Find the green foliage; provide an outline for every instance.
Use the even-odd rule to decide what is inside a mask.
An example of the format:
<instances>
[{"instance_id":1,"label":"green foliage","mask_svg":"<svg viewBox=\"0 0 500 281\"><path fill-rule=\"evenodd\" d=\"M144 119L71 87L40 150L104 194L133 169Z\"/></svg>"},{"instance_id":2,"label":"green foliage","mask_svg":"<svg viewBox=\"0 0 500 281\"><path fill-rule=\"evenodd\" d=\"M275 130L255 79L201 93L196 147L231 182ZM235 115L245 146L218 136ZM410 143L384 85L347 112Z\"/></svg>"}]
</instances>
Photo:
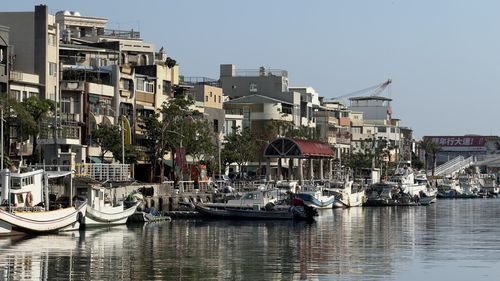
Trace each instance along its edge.
<instances>
[{"instance_id":1,"label":"green foliage","mask_svg":"<svg viewBox=\"0 0 500 281\"><path fill-rule=\"evenodd\" d=\"M385 157L388 157L387 141L383 139L373 139L369 138L361 141L359 149L358 149L350 154L343 154L341 157L343 165L350 168L354 173L355 176L360 174L363 169L369 169L377 167L381 168Z\"/></svg>"},{"instance_id":2,"label":"green foliage","mask_svg":"<svg viewBox=\"0 0 500 281\"><path fill-rule=\"evenodd\" d=\"M176 149L180 146L182 141L183 146L189 145L192 150L193 155L198 155L195 145L189 142L195 139L196 134L206 134L201 127L191 128L189 123L195 123L196 117L201 115L198 111L189 108L195 103L191 98L187 97L181 93L177 93L174 97L170 99L162 105L160 112L148 117L144 118L144 134L149 151L149 155L154 166L160 165L160 172L163 176L163 164L160 164L162 159L169 151L175 154Z\"/></svg>"},{"instance_id":3,"label":"green foliage","mask_svg":"<svg viewBox=\"0 0 500 281\"><path fill-rule=\"evenodd\" d=\"M131 145L126 145L124 146L125 158L125 163L121 163L124 164L136 164L138 161L143 155L142 151L137 150L135 146ZM120 162L122 161L122 147L120 142L120 145L116 145L112 147L111 152L112 152L115 159L116 160Z\"/></svg>"},{"instance_id":4,"label":"green foliage","mask_svg":"<svg viewBox=\"0 0 500 281\"><path fill-rule=\"evenodd\" d=\"M436 165L436 161L437 153L441 151L443 149L442 148L439 144L434 142L431 138L425 138L420 142L420 146L425 152L425 168L427 172L428 165L427 162L430 155L432 158L432 175L434 176L435 169Z\"/></svg>"},{"instance_id":5,"label":"green foliage","mask_svg":"<svg viewBox=\"0 0 500 281\"><path fill-rule=\"evenodd\" d=\"M213 131L212 126L207 120L198 119L192 121L185 124L184 129L184 144L183 144L186 148L187 154L191 155L196 162L200 162L201 160L205 160L211 157L213 157L216 151L216 147L213 142L214 142L215 136Z\"/></svg>"},{"instance_id":6,"label":"green foliage","mask_svg":"<svg viewBox=\"0 0 500 281\"><path fill-rule=\"evenodd\" d=\"M166 64L168 68L172 68L177 64L176 60L172 59L171 57L167 57L165 63Z\"/></svg>"},{"instance_id":7,"label":"green foliage","mask_svg":"<svg viewBox=\"0 0 500 281\"><path fill-rule=\"evenodd\" d=\"M97 144L101 147L101 159L104 163L104 156L107 152L111 152L116 151L121 148L121 133L119 127L102 123L104 124L99 124L97 129L93 133L93 139L95 139Z\"/></svg>"},{"instance_id":8,"label":"green foliage","mask_svg":"<svg viewBox=\"0 0 500 281\"><path fill-rule=\"evenodd\" d=\"M236 162L240 168L243 164L251 161L256 159L256 156L259 145L253 133L249 130L244 130L240 133L234 133L229 135L225 137L225 142L224 147L221 152L221 159L226 165L232 163Z\"/></svg>"},{"instance_id":9,"label":"green foliage","mask_svg":"<svg viewBox=\"0 0 500 281\"><path fill-rule=\"evenodd\" d=\"M34 96L29 98L22 102L18 102L15 98L11 97L6 94L1 94L0 100L2 101L0 105L4 110L4 119L6 120L5 127L8 128L13 127L18 129L17 134L21 137L21 141L25 141L31 136L33 140L33 145L32 158L36 155L35 151L37 147L37 137L41 128L40 127L51 113L55 111L55 106L54 102L50 100L40 99ZM10 137L8 129L5 129L3 138L7 139ZM7 142L4 140L5 148L8 148Z\"/></svg>"}]
</instances>

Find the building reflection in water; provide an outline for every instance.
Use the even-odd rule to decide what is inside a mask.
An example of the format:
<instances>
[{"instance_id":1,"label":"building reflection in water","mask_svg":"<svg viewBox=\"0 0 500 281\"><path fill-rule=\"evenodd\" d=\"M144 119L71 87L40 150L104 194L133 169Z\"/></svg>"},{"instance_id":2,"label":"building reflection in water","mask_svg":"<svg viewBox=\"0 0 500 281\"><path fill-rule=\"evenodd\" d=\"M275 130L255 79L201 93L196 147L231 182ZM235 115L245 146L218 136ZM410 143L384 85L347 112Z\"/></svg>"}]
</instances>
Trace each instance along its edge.
<instances>
[{"instance_id":1,"label":"building reflection in water","mask_svg":"<svg viewBox=\"0 0 500 281\"><path fill-rule=\"evenodd\" d=\"M122 226L28 238L0 238L0 280L228 280L322 280L326 279L361 280L400 280L415 268L439 271L451 262L463 262L466 267L469 261L496 262L500 248L500 226L494 222L500 215L500 208L496 208L495 201L485 201L478 203L469 201L461 203L444 202L442 207L354 208L342 210L324 210L314 223L279 221L221 221L181 220L154 224ZM478 209L477 204L486 205Z\"/></svg>"}]
</instances>

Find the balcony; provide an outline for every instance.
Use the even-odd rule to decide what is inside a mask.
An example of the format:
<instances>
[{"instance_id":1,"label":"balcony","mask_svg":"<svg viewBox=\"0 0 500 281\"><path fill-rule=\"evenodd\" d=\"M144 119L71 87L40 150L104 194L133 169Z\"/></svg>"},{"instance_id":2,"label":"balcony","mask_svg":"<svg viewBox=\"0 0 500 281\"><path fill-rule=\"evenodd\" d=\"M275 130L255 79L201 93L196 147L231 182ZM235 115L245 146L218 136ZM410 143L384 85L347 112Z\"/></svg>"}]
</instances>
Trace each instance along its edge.
<instances>
[{"instance_id":1,"label":"balcony","mask_svg":"<svg viewBox=\"0 0 500 281\"><path fill-rule=\"evenodd\" d=\"M119 30L109 29L105 29L103 35L117 38L132 39L140 39L140 32L132 30Z\"/></svg>"},{"instance_id":2,"label":"balcony","mask_svg":"<svg viewBox=\"0 0 500 281\"><path fill-rule=\"evenodd\" d=\"M80 144L81 128L75 124L71 125L64 124L57 127L50 124L46 124L41 126L39 141L40 144L69 144L78 145Z\"/></svg>"},{"instance_id":3,"label":"balcony","mask_svg":"<svg viewBox=\"0 0 500 281\"><path fill-rule=\"evenodd\" d=\"M25 73L17 71L10 71L10 80L16 82L29 83L34 84L38 84L39 82L39 76L34 74Z\"/></svg>"},{"instance_id":4,"label":"balcony","mask_svg":"<svg viewBox=\"0 0 500 281\"><path fill-rule=\"evenodd\" d=\"M149 93L140 91L137 91L136 94L136 100L140 102L151 103L149 104L154 104L155 98L154 100L155 95L153 93Z\"/></svg>"}]
</instances>

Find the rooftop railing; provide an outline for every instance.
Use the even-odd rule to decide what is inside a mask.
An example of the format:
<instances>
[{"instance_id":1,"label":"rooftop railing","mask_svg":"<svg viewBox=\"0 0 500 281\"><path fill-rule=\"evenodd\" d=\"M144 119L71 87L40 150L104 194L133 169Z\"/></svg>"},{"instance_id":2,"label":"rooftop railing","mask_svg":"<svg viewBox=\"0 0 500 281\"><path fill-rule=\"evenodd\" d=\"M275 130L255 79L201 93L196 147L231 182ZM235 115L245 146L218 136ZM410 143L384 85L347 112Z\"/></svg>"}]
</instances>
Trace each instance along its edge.
<instances>
[{"instance_id":1,"label":"rooftop railing","mask_svg":"<svg viewBox=\"0 0 500 281\"><path fill-rule=\"evenodd\" d=\"M288 77L288 72L284 70L274 69L237 69L235 72L236 76L245 76L249 77L260 76L279 76Z\"/></svg>"},{"instance_id":2,"label":"rooftop railing","mask_svg":"<svg viewBox=\"0 0 500 281\"><path fill-rule=\"evenodd\" d=\"M123 30L105 29L104 31L104 35L107 36L122 38L136 39L140 39L140 32L132 30L129 31Z\"/></svg>"}]
</instances>

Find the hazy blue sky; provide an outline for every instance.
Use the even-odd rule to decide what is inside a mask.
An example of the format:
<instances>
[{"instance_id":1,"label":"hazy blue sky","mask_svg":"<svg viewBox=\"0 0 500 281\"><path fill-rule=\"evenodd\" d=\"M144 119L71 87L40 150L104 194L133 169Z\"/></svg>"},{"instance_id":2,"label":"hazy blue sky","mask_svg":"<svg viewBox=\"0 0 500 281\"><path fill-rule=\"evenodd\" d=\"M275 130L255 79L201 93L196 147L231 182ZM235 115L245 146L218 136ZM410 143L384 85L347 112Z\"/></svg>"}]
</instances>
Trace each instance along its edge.
<instances>
[{"instance_id":1,"label":"hazy blue sky","mask_svg":"<svg viewBox=\"0 0 500 281\"><path fill-rule=\"evenodd\" d=\"M500 78L500 1L421 0L417 1L375 0L314 1L266 0L240 1L234 0L214 1L101 1L88 0L84 1L45 1L52 13L62 10L77 10L83 15L109 18L109 28L138 29L146 41L155 43L157 50L163 45L168 54L179 62L182 75L218 78L220 63L233 63L238 68L255 69L261 66L288 70L290 86L313 86L322 96L332 97L368 87L392 78L391 95L395 117L402 119L403 125L413 128L416 138L425 135L499 134ZM0 10L9 11L30 11L43 0L31 1L6 1Z\"/></svg>"}]
</instances>

